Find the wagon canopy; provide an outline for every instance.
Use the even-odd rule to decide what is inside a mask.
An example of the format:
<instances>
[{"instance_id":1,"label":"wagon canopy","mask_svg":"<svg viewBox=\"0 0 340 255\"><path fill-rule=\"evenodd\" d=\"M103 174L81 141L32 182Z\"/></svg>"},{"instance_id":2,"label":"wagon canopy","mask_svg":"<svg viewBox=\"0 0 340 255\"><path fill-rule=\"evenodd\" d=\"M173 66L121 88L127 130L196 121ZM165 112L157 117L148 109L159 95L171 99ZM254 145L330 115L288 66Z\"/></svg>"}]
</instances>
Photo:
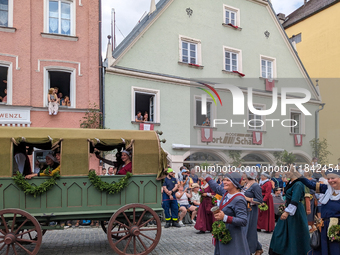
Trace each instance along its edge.
<instances>
[{"instance_id":1,"label":"wagon canopy","mask_svg":"<svg viewBox=\"0 0 340 255\"><path fill-rule=\"evenodd\" d=\"M156 174L160 176L162 171L166 165L166 153L161 149L158 136L154 131L113 130L103 129L64 129L40 128L0 127L0 176L4 177L8 177L12 175L13 159L13 146L18 144L45 149L53 149L60 144L61 160L61 174L64 176L88 175L90 154L94 151L94 148L104 151L109 151L115 149L120 150L128 146L132 147L133 157L132 155L133 174Z\"/></svg>"}]
</instances>

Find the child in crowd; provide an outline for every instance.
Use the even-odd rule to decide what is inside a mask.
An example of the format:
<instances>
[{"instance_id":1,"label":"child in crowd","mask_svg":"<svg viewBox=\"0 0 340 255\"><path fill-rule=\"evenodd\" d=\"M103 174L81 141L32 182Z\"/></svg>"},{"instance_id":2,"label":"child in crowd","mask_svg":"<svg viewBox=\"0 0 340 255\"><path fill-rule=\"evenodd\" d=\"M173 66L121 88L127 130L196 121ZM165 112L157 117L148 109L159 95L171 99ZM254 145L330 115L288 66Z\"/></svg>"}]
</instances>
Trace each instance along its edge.
<instances>
[{"instance_id":1,"label":"child in crowd","mask_svg":"<svg viewBox=\"0 0 340 255\"><path fill-rule=\"evenodd\" d=\"M59 100L55 92L55 90L54 88L50 88L48 94L48 100L49 104L48 105L49 111L49 115L53 115L51 114L57 115L58 111L58 108Z\"/></svg>"}]
</instances>

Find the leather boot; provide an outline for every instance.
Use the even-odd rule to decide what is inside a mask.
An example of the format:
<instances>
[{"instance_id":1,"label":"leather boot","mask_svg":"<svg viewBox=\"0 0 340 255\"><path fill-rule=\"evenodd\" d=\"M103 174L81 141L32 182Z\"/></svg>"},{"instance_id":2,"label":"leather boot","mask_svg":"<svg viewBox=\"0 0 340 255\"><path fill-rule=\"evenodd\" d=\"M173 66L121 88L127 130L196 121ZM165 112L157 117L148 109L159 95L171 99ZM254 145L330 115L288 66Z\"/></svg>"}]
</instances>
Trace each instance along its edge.
<instances>
[{"instance_id":1,"label":"leather boot","mask_svg":"<svg viewBox=\"0 0 340 255\"><path fill-rule=\"evenodd\" d=\"M169 228L171 225L170 221L167 221L165 226L163 227L165 228Z\"/></svg>"}]
</instances>

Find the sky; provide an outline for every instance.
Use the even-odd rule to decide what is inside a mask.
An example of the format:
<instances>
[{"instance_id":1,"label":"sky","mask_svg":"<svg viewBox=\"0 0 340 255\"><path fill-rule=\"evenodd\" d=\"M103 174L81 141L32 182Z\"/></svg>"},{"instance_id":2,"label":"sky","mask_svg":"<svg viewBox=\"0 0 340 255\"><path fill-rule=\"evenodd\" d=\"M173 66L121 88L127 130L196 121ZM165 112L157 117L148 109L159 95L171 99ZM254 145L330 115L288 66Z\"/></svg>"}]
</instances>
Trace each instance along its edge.
<instances>
[{"instance_id":1,"label":"sky","mask_svg":"<svg viewBox=\"0 0 340 255\"><path fill-rule=\"evenodd\" d=\"M106 52L107 43L108 41L107 36L111 34L111 11L113 7L115 9L116 17L116 45L118 45L129 33L139 21L145 12L149 13L151 0L102 0L102 45L103 59L105 58ZM271 0L276 13L283 13L287 15L291 13L303 4L305 0ZM156 3L160 0L156 0Z\"/></svg>"}]
</instances>

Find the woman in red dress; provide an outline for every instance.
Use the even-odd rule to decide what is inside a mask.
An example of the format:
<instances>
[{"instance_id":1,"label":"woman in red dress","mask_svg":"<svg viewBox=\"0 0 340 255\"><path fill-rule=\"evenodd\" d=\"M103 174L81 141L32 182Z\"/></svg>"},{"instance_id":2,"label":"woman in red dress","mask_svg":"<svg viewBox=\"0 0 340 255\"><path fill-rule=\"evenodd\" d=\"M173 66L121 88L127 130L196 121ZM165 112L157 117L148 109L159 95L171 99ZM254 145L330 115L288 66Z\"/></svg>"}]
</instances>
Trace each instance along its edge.
<instances>
[{"instance_id":1,"label":"woman in red dress","mask_svg":"<svg viewBox=\"0 0 340 255\"><path fill-rule=\"evenodd\" d=\"M274 209L273 198L271 194L272 186L271 182L270 181L270 175L266 173L262 173L261 175L261 179L259 183L261 187L262 191L263 201L262 206L264 203L268 205L268 210L264 211L259 210L258 220L257 227L258 230L264 229L267 232L273 232L273 231L275 227L275 214Z\"/></svg>"},{"instance_id":2,"label":"woman in red dress","mask_svg":"<svg viewBox=\"0 0 340 255\"><path fill-rule=\"evenodd\" d=\"M215 220L213 213L211 212L211 208L213 207L212 203L212 199L215 195L215 194L209 186L205 179L204 181L203 179L203 183L201 187L201 192L203 192L202 197L202 201L198 209L197 218L196 223L194 227L198 230L197 234L203 234L207 231L212 231L212 225Z\"/></svg>"}]
</instances>

